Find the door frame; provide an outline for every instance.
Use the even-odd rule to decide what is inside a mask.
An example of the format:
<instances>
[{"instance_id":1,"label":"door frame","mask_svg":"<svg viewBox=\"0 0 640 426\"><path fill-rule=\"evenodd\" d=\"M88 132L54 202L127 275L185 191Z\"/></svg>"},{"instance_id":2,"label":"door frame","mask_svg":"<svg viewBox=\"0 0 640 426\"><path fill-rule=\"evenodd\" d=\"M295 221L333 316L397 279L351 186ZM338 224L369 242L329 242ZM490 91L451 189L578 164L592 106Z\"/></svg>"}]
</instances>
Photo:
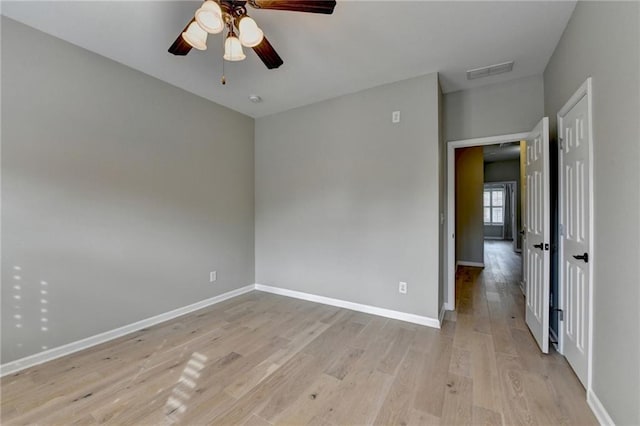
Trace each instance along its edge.
<instances>
[{"instance_id":1,"label":"door frame","mask_svg":"<svg viewBox=\"0 0 640 426\"><path fill-rule=\"evenodd\" d=\"M447 239L447 276L446 280L447 284L447 291L444 306L446 310L455 310L455 275L456 271L455 252L456 237L455 234L455 211L456 207L455 202L455 149L469 147L490 145L525 140L528 136L530 132L517 133L485 137L460 140L447 141Z\"/></svg>"},{"instance_id":2,"label":"door frame","mask_svg":"<svg viewBox=\"0 0 640 426\"><path fill-rule=\"evenodd\" d=\"M587 97L587 114L589 122L588 134L589 152L589 171L588 175L589 185L589 201L588 205L589 213L589 244L588 251L591 259L595 259L594 230L594 196L593 119L593 105L592 78L588 77L557 113L557 129L556 133L560 139L560 132L562 128L563 118L583 97ZM590 278L588 286L589 290L587 320L589 341L587 347L587 391L590 392L592 388L593 327L594 273L594 262L590 261L588 265ZM558 238L558 286L559 306L565 310L565 301L563 296L565 287L563 262L564 256L564 231ZM564 216L564 204L563 153L558 143L558 182L559 226L564 225L561 220ZM558 352L564 355L564 321L559 321Z\"/></svg>"}]
</instances>

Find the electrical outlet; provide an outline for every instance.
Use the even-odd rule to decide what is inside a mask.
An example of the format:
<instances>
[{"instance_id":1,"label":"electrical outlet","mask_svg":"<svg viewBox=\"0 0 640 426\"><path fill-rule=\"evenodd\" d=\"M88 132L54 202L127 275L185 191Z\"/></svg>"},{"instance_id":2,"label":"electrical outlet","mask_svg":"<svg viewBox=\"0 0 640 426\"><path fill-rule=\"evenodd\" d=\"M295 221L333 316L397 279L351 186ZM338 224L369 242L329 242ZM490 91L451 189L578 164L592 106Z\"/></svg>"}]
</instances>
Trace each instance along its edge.
<instances>
[{"instance_id":1,"label":"electrical outlet","mask_svg":"<svg viewBox=\"0 0 640 426\"><path fill-rule=\"evenodd\" d=\"M407 283L405 282L399 282L399 286L398 289L399 293L403 294L407 294Z\"/></svg>"},{"instance_id":2,"label":"electrical outlet","mask_svg":"<svg viewBox=\"0 0 640 426\"><path fill-rule=\"evenodd\" d=\"M392 123L399 123L400 121L400 111L393 111L392 114Z\"/></svg>"},{"instance_id":3,"label":"electrical outlet","mask_svg":"<svg viewBox=\"0 0 640 426\"><path fill-rule=\"evenodd\" d=\"M210 282L215 282L217 279L217 271L211 271L210 274Z\"/></svg>"}]
</instances>

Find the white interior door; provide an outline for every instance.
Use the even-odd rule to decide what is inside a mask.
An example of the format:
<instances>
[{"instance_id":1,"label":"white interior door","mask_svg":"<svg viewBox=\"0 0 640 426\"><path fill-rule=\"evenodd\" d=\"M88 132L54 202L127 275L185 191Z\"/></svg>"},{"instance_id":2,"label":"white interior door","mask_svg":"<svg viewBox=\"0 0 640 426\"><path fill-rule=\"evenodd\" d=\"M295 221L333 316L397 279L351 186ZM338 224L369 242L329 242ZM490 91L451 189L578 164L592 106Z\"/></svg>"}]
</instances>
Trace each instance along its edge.
<instances>
[{"instance_id":1,"label":"white interior door","mask_svg":"<svg viewBox=\"0 0 640 426\"><path fill-rule=\"evenodd\" d=\"M563 309L563 320L560 339L561 343L561 350L585 387L587 387L588 355L589 342L590 282L591 276L589 255L591 238L590 215L591 190L590 183L590 133L591 125L588 112L588 99L586 93L562 115L559 115L558 128L561 143L560 162L560 179L561 185L560 208L561 280L560 305Z\"/></svg>"},{"instance_id":2,"label":"white interior door","mask_svg":"<svg viewBox=\"0 0 640 426\"><path fill-rule=\"evenodd\" d=\"M548 353L549 331L550 253L549 247L550 241L550 207L548 118L544 117L536 126L529 135L526 141L526 199L524 257L526 278L525 282L526 312L526 322L543 353Z\"/></svg>"}]
</instances>

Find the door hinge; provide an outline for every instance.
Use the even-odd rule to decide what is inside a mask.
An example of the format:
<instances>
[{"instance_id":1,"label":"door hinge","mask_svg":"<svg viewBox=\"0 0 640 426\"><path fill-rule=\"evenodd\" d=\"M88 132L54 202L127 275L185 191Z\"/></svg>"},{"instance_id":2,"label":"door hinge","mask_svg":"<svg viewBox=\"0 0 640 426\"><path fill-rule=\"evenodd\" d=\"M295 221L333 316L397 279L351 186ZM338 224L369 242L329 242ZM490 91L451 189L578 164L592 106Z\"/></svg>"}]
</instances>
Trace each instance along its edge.
<instances>
[{"instance_id":1,"label":"door hinge","mask_svg":"<svg viewBox=\"0 0 640 426\"><path fill-rule=\"evenodd\" d=\"M560 236L564 236L564 226L563 224L559 224L559 234Z\"/></svg>"},{"instance_id":2,"label":"door hinge","mask_svg":"<svg viewBox=\"0 0 640 426\"><path fill-rule=\"evenodd\" d=\"M564 140L561 136L559 139L559 146L560 150L564 150Z\"/></svg>"}]
</instances>

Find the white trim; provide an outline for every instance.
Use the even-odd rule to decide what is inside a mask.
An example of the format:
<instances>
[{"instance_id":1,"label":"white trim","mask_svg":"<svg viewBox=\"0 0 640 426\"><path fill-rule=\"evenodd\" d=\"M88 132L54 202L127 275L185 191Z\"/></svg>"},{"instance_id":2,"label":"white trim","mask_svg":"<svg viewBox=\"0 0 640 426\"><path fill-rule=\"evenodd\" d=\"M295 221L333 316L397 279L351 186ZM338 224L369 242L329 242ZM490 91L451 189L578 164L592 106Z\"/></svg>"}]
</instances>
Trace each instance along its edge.
<instances>
[{"instance_id":1,"label":"white trim","mask_svg":"<svg viewBox=\"0 0 640 426\"><path fill-rule=\"evenodd\" d=\"M0 365L0 377L46 362L98 345L123 336L138 330L158 324L200 309L210 306L254 290L255 286L252 284L186 306L145 319L111 330L73 342Z\"/></svg>"},{"instance_id":2,"label":"white trim","mask_svg":"<svg viewBox=\"0 0 640 426\"><path fill-rule=\"evenodd\" d=\"M459 140L448 141L448 146L450 147L457 148L475 146L479 146L496 144L512 142L518 141L525 140L529 134L529 131L520 133L501 135L478 138Z\"/></svg>"},{"instance_id":3,"label":"white trim","mask_svg":"<svg viewBox=\"0 0 640 426\"><path fill-rule=\"evenodd\" d=\"M588 135L589 139L589 207L589 254L591 259L596 259L594 223L594 179L593 102L592 78L588 77L557 114L557 132L562 132L563 118L583 97L587 97L587 112L589 123ZM588 396L592 388L593 345L594 291L594 264L592 260L589 264L589 275L588 324L589 329L588 334L589 341L587 347L587 384ZM564 236L559 235L558 266L558 285L559 307L564 308L565 302L563 298L564 283L563 276ZM563 186L562 173L558 173L558 203L559 211L558 215L561 223L563 215ZM559 321L559 335L558 344L560 353L564 353L564 321ZM558 146L558 169L563 171L563 152Z\"/></svg>"},{"instance_id":4,"label":"white trim","mask_svg":"<svg viewBox=\"0 0 640 426\"><path fill-rule=\"evenodd\" d=\"M447 302L445 302L443 306L444 306L445 309L449 311L453 311L454 310L454 306L451 304Z\"/></svg>"},{"instance_id":5,"label":"white trim","mask_svg":"<svg viewBox=\"0 0 640 426\"><path fill-rule=\"evenodd\" d=\"M456 264L456 269L458 266L462 266L477 267L484 268L485 266L483 262L460 261L457 261Z\"/></svg>"},{"instance_id":6,"label":"white trim","mask_svg":"<svg viewBox=\"0 0 640 426\"><path fill-rule=\"evenodd\" d=\"M26 369L115 339L144 328L152 326L252 291L256 290L343 308L436 328L440 328L442 320L398 311L305 293L287 289L257 284L251 284L210 298L111 330L73 342L0 365L0 377ZM441 319L444 314L444 309L453 310L449 304L445 303L440 314Z\"/></svg>"},{"instance_id":7,"label":"white trim","mask_svg":"<svg viewBox=\"0 0 640 426\"><path fill-rule=\"evenodd\" d=\"M525 140L530 132L526 132L470 139L449 141L447 143L447 236L448 242L447 265L447 298L446 303L451 307L451 311L455 309L455 271L456 267L455 262L455 149L458 148L496 144Z\"/></svg>"},{"instance_id":8,"label":"white trim","mask_svg":"<svg viewBox=\"0 0 640 426\"><path fill-rule=\"evenodd\" d=\"M587 392L587 402L589 406L593 412L600 425L607 426L615 426L614 422L603 405L599 399L593 391L590 388Z\"/></svg>"},{"instance_id":9,"label":"white trim","mask_svg":"<svg viewBox=\"0 0 640 426\"><path fill-rule=\"evenodd\" d=\"M447 310L446 305L447 304L443 304L440 310L439 317L438 319L441 327L443 323L445 314Z\"/></svg>"},{"instance_id":10,"label":"white trim","mask_svg":"<svg viewBox=\"0 0 640 426\"><path fill-rule=\"evenodd\" d=\"M295 298L323 304L376 315L431 327L436 328L440 328L440 323L438 319L434 318L387 309L368 305L306 293L288 289L259 284L255 284L255 289L259 291Z\"/></svg>"}]
</instances>

